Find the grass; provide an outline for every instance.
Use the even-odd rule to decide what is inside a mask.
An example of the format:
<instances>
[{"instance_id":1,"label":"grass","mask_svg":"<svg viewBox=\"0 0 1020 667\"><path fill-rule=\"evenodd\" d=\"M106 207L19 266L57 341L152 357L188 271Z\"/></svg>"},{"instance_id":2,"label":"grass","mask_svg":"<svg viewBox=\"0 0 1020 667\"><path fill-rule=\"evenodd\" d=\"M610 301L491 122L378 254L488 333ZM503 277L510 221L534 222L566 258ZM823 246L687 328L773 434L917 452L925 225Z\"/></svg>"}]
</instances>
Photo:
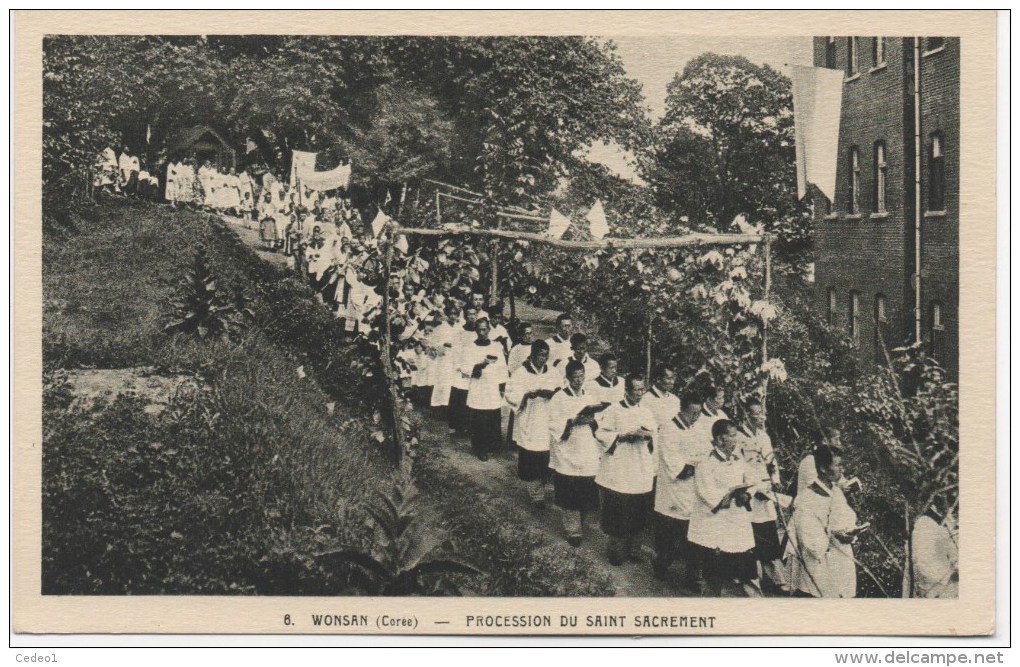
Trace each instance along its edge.
<instances>
[{"instance_id":1,"label":"grass","mask_svg":"<svg viewBox=\"0 0 1020 667\"><path fill-rule=\"evenodd\" d=\"M358 344L345 343L334 318L315 302L305 285L261 260L218 222L205 215L121 199L107 199L75 220L75 229L47 230L43 255L44 446L43 451L43 592L49 594L187 594L360 595L349 571L324 568L312 555L341 547L369 550L373 536L364 503L393 485L392 469L370 435L381 379ZM589 574L581 561L557 557L557 549L505 504L491 503L483 512L478 492L445 478L442 468L423 472L422 522L451 531L451 551L491 572L464 582L464 588L488 595L610 595L608 584ZM220 291L246 301L256 313L243 335L233 340L208 341L163 331L198 246L205 248ZM138 366L195 376L202 390L179 396L158 416L144 414L145 397L129 395L85 409L74 403L63 372L81 367L123 368Z\"/></svg>"}]
</instances>

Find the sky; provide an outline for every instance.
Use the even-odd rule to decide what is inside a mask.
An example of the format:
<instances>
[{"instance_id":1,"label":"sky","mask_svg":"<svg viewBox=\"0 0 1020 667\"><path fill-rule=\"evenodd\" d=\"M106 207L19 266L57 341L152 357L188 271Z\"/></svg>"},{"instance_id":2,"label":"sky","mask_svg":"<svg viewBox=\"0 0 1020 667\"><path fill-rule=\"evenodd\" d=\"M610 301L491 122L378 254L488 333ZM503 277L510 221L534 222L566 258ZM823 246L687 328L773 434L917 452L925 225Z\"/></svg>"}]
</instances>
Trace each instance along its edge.
<instances>
[{"instance_id":1,"label":"sky","mask_svg":"<svg viewBox=\"0 0 1020 667\"><path fill-rule=\"evenodd\" d=\"M766 64L784 73L785 65L812 65L812 37L746 37L714 36L669 37L647 36L630 37L608 36L616 45L628 75L642 83L646 103L654 120L660 119L665 111L666 86L678 72L682 72L687 62L705 52L712 52L723 55L743 55L755 64ZM640 182L629 162L632 158L615 145L608 146L596 145L590 150L589 159L604 165L626 178Z\"/></svg>"}]
</instances>

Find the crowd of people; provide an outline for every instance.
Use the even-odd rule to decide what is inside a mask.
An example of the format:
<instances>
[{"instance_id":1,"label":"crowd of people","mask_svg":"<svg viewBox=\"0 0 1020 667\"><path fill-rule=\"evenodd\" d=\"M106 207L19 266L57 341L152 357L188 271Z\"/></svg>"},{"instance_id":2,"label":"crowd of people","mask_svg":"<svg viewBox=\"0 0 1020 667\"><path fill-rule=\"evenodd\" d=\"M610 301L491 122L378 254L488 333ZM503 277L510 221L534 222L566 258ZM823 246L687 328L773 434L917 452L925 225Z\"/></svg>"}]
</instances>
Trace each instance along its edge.
<instances>
[{"instance_id":1,"label":"crowd of people","mask_svg":"<svg viewBox=\"0 0 1020 667\"><path fill-rule=\"evenodd\" d=\"M781 471L766 425L764 405L755 398L730 407L725 390L705 374L681 384L675 370L662 366L648 380L640 373L621 374L618 360L610 351L593 358L586 335L575 330L569 314L558 316L555 335L536 341L531 323L504 320L504 303L490 302L479 288L462 301L441 289L429 291L395 276L389 286L380 285L378 267L380 220L369 222L347 197L291 187L268 172L257 178L186 159L168 164L164 199L171 203L235 216L248 225L258 225L264 248L293 257L291 265L351 335L368 335L378 323L383 289L390 289L390 315L400 382L414 404L444 420L452 437L468 437L474 454L483 462L506 450L515 453L519 478L537 508L545 506L550 486L568 544L577 547L598 528L608 536L607 559L613 565L644 561L640 540L650 525L655 549L650 568L657 579L666 580L676 564L682 585L705 596L783 594L804 597L844 598L857 596L857 569L853 546L871 524L860 523L846 495L861 491L859 479L844 476L840 431L831 427L795 471ZM904 596L956 597L958 580L955 522L929 513L917 518L905 567ZM95 185L138 197L160 189L126 149L119 159L110 148L99 158ZM421 272L429 267L420 257L403 254Z\"/></svg>"}]
</instances>

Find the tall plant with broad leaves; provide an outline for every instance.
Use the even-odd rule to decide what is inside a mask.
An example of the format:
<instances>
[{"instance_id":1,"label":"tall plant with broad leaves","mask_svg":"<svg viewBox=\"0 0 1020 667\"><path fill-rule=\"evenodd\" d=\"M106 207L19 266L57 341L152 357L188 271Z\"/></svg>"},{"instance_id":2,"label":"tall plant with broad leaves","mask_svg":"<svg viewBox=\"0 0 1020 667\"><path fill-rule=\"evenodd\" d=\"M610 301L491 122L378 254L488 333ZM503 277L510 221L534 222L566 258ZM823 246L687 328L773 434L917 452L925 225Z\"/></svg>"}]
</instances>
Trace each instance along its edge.
<instances>
[{"instance_id":1,"label":"tall plant with broad leaves","mask_svg":"<svg viewBox=\"0 0 1020 667\"><path fill-rule=\"evenodd\" d=\"M481 575L485 573L472 565L457 559L436 554L444 544L446 536L442 531L424 528L418 522L418 491L407 476L399 476L388 493L379 493L375 504L367 506L373 531L373 544L369 550L343 548L315 554L321 566L352 571L355 584L370 595L395 596L421 595L441 591L447 594L461 593L458 583L450 579L450 575Z\"/></svg>"},{"instance_id":2,"label":"tall plant with broad leaves","mask_svg":"<svg viewBox=\"0 0 1020 667\"><path fill-rule=\"evenodd\" d=\"M176 318L165 327L166 331L197 335L202 338L226 338L238 331L243 321L243 316L254 317L252 311L245 306L238 306L229 302L218 289L217 280L212 271L204 248L198 247L192 267L183 283L181 300L174 304Z\"/></svg>"}]
</instances>

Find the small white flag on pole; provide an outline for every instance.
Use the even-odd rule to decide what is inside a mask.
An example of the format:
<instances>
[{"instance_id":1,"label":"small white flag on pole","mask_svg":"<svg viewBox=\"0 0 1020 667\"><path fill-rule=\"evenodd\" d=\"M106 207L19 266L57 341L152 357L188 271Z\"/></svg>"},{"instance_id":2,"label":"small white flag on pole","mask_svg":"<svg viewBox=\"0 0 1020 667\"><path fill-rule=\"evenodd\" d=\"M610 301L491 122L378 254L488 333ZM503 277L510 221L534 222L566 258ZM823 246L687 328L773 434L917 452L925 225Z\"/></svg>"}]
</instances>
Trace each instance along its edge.
<instances>
[{"instance_id":1,"label":"small white flag on pole","mask_svg":"<svg viewBox=\"0 0 1020 667\"><path fill-rule=\"evenodd\" d=\"M380 236L385 226L389 220L389 217L380 209L371 224L373 235L376 239Z\"/></svg>"},{"instance_id":2,"label":"small white flag on pole","mask_svg":"<svg viewBox=\"0 0 1020 667\"><path fill-rule=\"evenodd\" d=\"M394 244L394 247L403 254L407 254L409 248L409 244L406 235L401 234L397 238Z\"/></svg>"},{"instance_id":3,"label":"small white flag on pole","mask_svg":"<svg viewBox=\"0 0 1020 667\"><path fill-rule=\"evenodd\" d=\"M559 239L563 236L565 232L569 227L571 220L554 208L550 212L549 224L546 235Z\"/></svg>"},{"instance_id":4,"label":"small white flag on pole","mask_svg":"<svg viewBox=\"0 0 1020 667\"><path fill-rule=\"evenodd\" d=\"M600 240L608 234L610 230L606 218L603 206L601 200L597 200L586 216L589 223L589 229L593 237Z\"/></svg>"}]
</instances>

